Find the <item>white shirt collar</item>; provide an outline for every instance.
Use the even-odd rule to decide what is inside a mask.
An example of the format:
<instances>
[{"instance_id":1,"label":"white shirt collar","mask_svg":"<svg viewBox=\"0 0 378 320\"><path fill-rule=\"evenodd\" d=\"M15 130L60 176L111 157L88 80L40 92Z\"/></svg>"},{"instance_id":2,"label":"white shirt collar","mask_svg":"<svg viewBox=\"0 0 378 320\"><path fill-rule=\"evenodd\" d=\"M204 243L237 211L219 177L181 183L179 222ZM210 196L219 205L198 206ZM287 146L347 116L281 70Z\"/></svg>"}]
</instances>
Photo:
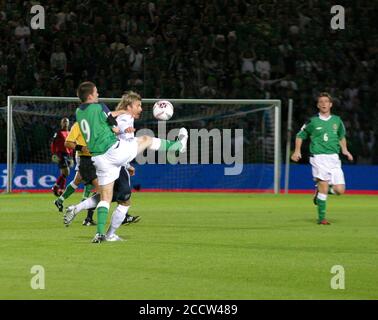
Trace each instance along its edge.
<instances>
[{"instance_id":1,"label":"white shirt collar","mask_svg":"<svg viewBox=\"0 0 378 320\"><path fill-rule=\"evenodd\" d=\"M321 113L318 114L320 119L326 121L327 121L333 116L331 114L327 117L322 116L322 115L319 114Z\"/></svg>"}]
</instances>

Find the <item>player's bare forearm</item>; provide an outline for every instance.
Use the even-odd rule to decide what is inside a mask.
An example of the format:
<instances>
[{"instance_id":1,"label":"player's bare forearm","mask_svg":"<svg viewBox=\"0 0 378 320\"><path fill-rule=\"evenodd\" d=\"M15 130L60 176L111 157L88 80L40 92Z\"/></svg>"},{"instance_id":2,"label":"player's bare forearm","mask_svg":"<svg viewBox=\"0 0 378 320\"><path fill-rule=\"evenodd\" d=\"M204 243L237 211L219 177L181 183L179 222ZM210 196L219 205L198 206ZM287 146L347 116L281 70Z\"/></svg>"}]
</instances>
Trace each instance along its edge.
<instances>
[{"instance_id":1,"label":"player's bare forearm","mask_svg":"<svg viewBox=\"0 0 378 320\"><path fill-rule=\"evenodd\" d=\"M132 127L127 127L129 128L126 128L124 132L127 133L133 133L137 130L136 129Z\"/></svg>"},{"instance_id":2,"label":"player's bare forearm","mask_svg":"<svg viewBox=\"0 0 378 320\"><path fill-rule=\"evenodd\" d=\"M345 138L342 138L339 142L341 149L342 154L346 156L349 161L353 161L353 157L351 153L349 151L347 147L347 142Z\"/></svg>"},{"instance_id":3,"label":"player's bare forearm","mask_svg":"<svg viewBox=\"0 0 378 320\"><path fill-rule=\"evenodd\" d=\"M292 160L296 162L298 162L301 158L301 148L303 140L300 138L296 138L295 143L295 150L291 157Z\"/></svg>"},{"instance_id":4,"label":"player's bare forearm","mask_svg":"<svg viewBox=\"0 0 378 320\"><path fill-rule=\"evenodd\" d=\"M345 138L342 138L339 142L341 149L343 153L349 150L347 148L347 143Z\"/></svg>"}]
</instances>

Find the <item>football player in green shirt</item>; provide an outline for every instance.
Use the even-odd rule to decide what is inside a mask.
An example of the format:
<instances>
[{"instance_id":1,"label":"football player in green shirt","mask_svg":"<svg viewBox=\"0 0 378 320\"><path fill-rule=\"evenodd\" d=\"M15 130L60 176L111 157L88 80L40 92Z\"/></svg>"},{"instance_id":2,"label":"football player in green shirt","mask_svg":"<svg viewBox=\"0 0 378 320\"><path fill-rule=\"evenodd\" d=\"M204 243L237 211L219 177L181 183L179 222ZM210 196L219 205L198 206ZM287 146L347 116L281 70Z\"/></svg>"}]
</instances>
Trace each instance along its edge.
<instances>
[{"instance_id":1,"label":"football player in green shirt","mask_svg":"<svg viewBox=\"0 0 378 320\"><path fill-rule=\"evenodd\" d=\"M326 202L328 194L342 195L345 191L345 184L344 175L341 166L341 162L339 158L340 148L343 155L345 155L349 161L353 161L353 157L347 148L347 144L345 136L345 128L341 118L335 115L331 114L332 102L332 97L327 92L319 93L317 106L319 110L319 114L313 117L303 126L296 136L295 145L295 150L291 157L293 161L298 162L301 158L301 148L303 140L310 138L310 163L312 167L312 174L317 184L317 188L314 200L318 210L318 224L326 225L330 224L325 217L326 215Z\"/></svg>"},{"instance_id":2,"label":"football player in green shirt","mask_svg":"<svg viewBox=\"0 0 378 320\"><path fill-rule=\"evenodd\" d=\"M92 242L99 243L106 240L105 235L105 226L110 205L113 195L113 188L115 180L119 177L121 167L129 163L140 153L147 149L165 151L174 151L185 152L188 138L188 133L185 128L181 128L178 135L178 141L171 141L148 136L142 136L127 140L118 140L117 134L120 134L120 130L117 126L117 122L114 117L119 115L128 113L135 117L142 112L141 99L140 95L134 95L127 110L122 110L110 112L106 105L98 102L98 92L94 83L88 81L80 84L77 90L77 95L83 103L76 109L76 119L85 140L93 161L98 179L99 191L101 200L97 206L98 223L97 224L97 232Z\"/></svg>"}]
</instances>

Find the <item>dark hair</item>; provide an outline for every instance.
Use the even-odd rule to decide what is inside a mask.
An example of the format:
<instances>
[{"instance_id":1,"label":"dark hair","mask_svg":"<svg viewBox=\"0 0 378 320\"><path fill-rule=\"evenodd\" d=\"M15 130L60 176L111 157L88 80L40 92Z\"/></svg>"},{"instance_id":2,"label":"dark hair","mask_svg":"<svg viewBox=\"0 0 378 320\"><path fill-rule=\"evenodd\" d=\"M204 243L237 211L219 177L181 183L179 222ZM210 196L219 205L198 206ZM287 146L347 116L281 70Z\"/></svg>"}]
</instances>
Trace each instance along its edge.
<instances>
[{"instance_id":1,"label":"dark hair","mask_svg":"<svg viewBox=\"0 0 378 320\"><path fill-rule=\"evenodd\" d=\"M95 85L93 82L87 81L86 82L82 82L79 86L77 90L77 95L82 102L85 102L90 94L92 94L95 87Z\"/></svg>"},{"instance_id":2,"label":"dark hair","mask_svg":"<svg viewBox=\"0 0 378 320\"><path fill-rule=\"evenodd\" d=\"M319 92L318 99L322 97L326 97L330 100L331 104L333 101L332 96L327 92L321 92L320 94Z\"/></svg>"}]
</instances>

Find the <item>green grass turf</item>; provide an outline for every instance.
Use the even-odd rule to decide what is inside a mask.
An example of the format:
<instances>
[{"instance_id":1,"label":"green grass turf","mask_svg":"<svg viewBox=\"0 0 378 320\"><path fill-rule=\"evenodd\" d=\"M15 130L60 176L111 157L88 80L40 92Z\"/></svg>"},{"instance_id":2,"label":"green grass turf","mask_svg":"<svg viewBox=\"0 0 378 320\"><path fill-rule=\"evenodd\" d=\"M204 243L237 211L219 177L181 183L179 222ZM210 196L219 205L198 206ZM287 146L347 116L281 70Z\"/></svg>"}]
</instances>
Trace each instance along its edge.
<instances>
[{"instance_id":1,"label":"green grass turf","mask_svg":"<svg viewBox=\"0 0 378 320\"><path fill-rule=\"evenodd\" d=\"M143 216L138 224L121 227L118 234L128 240L124 242L91 244L96 228L80 226L85 214L81 214L68 229L63 226L62 217L52 203L54 197L50 194L34 194L0 195L0 219L1 223L0 242L0 299L358 299L378 299L378 196L355 196L331 197L328 202L328 216L332 226L316 225L316 208L312 203L311 195L287 195L164 193L138 193L133 195L131 214ZM31 270L32 265L42 265L45 269L45 290L32 290L30 285L32 277ZM331 268L335 265L342 265L345 270L345 290L331 290ZM71 204L80 199L80 194L75 194L66 204Z\"/></svg>"}]
</instances>

